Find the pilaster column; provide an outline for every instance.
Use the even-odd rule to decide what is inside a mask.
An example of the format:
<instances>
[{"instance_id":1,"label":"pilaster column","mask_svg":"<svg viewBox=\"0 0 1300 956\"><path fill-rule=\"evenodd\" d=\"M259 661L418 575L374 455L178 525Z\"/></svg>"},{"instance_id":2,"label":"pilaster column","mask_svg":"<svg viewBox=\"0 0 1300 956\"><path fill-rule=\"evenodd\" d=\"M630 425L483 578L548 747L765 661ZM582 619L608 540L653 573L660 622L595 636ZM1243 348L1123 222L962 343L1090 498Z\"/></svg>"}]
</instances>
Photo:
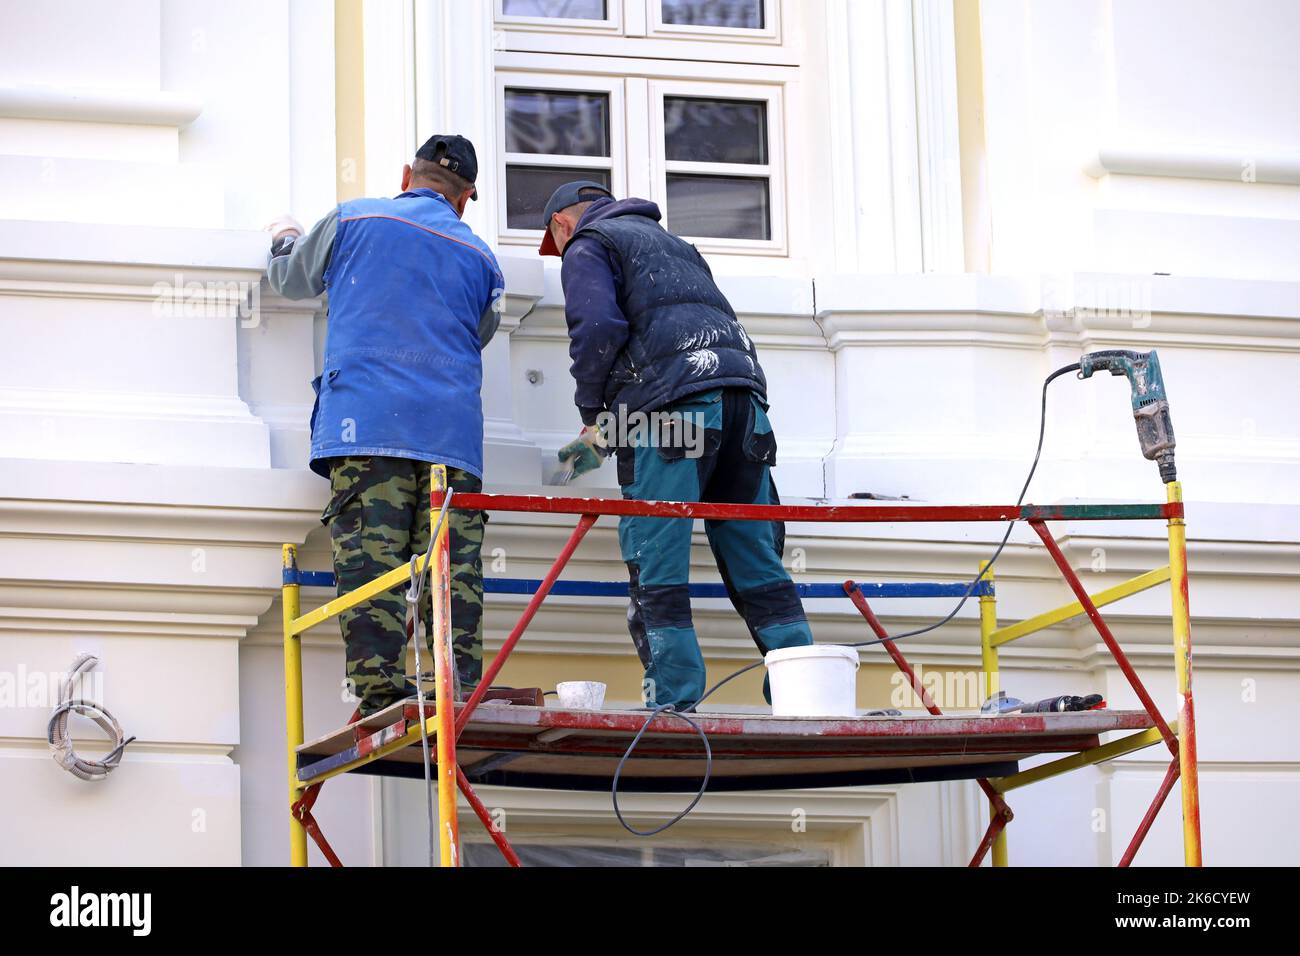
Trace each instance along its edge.
<instances>
[{"instance_id":1,"label":"pilaster column","mask_svg":"<svg viewBox=\"0 0 1300 956\"><path fill-rule=\"evenodd\" d=\"M959 272L963 270L960 165L956 100L956 56L951 5L933 0L886 0L882 3L858 3L851 0L826 0L830 113L836 120L831 130L831 150L836 267L841 272Z\"/></svg>"}]
</instances>

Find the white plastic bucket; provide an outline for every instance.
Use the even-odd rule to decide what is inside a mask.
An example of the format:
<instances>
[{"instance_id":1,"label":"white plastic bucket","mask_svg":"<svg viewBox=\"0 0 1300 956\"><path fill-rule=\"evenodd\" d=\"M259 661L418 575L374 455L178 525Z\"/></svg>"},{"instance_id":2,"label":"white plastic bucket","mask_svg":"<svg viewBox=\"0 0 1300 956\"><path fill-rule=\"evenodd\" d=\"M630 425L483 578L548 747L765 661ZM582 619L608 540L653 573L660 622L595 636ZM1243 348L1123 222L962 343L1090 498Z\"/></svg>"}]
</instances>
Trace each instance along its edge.
<instances>
[{"instance_id":1,"label":"white plastic bucket","mask_svg":"<svg viewBox=\"0 0 1300 956\"><path fill-rule=\"evenodd\" d=\"M600 710L603 706L606 689L605 683L593 681L569 681L556 684L557 695L562 708L574 710Z\"/></svg>"},{"instance_id":2,"label":"white plastic bucket","mask_svg":"<svg viewBox=\"0 0 1300 956\"><path fill-rule=\"evenodd\" d=\"M788 717L852 717L856 715L856 675L859 665L857 649L835 645L809 645L775 650L767 654L764 659L770 681L773 715Z\"/></svg>"}]
</instances>

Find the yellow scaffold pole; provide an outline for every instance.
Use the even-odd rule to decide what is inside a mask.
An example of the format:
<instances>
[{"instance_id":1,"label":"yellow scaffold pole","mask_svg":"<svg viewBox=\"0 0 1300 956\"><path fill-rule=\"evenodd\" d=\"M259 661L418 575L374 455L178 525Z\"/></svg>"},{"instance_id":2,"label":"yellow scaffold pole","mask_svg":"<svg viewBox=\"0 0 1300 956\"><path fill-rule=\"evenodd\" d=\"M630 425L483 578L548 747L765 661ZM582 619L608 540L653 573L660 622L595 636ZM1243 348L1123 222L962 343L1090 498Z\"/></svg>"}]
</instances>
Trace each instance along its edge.
<instances>
[{"instance_id":1,"label":"yellow scaffold pole","mask_svg":"<svg viewBox=\"0 0 1300 956\"><path fill-rule=\"evenodd\" d=\"M984 694L989 698L996 696L1000 688L998 652L996 645L992 641L992 635L997 629L996 596L990 592L979 597L982 672L985 683ZM996 836L991 849L991 865L995 867L1009 866L1007 837L1005 828ZM994 572L987 562L981 562L980 567L984 580L991 584L994 580ZM998 810L990 803L991 818L997 816Z\"/></svg>"},{"instance_id":2,"label":"yellow scaffold pole","mask_svg":"<svg viewBox=\"0 0 1300 956\"><path fill-rule=\"evenodd\" d=\"M304 739L301 638L293 626L300 613L300 587L297 581L297 561L296 548L289 543L282 546L282 569L293 573L292 582L282 583L282 617L284 630L283 643L288 775L288 799L290 810L290 862L293 867L307 867L307 833L302 823L293 812L293 807L301 795L302 789L298 780L296 751Z\"/></svg>"},{"instance_id":3,"label":"yellow scaffold pole","mask_svg":"<svg viewBox=\"0 0 1300 956\"><path fill-rule=\"evenodd\" d=\"M450 512L440 526L437 519L443 496L448 490L446 467L434 464L431 475L432 500L434 507L430 508L431 534L436 532L437 537L433 545L432 589L432 618L435 685L438 817L440 864L444 867L460 866L458 838L454 695L450 631L451 621L449 531Z\"/></svg>"},{"instance_id":4,"label":"yellow scaffold pole","mask_svg":"<svg viewBox=\"0 0 1300 956\"><path fill-rule=\"evenodd\" d=\"M1168 521L1172 606L1172 624L1179 698L1178 735L1185 864L1198 867L1202 865L1196 738L1192 689L1191 644L1185 519L1171 517ZM1181 483L1174 481L1167 484L1167 497L1170 504L1183 503Z\"/></svg>"}]
</instances>

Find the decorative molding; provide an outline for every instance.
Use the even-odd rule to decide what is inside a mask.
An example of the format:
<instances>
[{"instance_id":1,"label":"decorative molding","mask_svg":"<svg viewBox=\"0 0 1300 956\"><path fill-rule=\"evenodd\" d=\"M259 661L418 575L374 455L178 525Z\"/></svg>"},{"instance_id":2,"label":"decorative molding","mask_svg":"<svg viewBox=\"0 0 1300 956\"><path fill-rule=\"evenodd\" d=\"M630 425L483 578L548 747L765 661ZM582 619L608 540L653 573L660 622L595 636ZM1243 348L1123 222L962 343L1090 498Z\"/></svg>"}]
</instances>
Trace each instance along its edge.
<instances>
[{"instance_id":1,"label":"decorative molding","mask_svg":"<svg viewBox=\"0 0 1300 956\"><path fill-rule=\"evenodd\" d=\"M1228 181L1243 183L1268 183L1300 186L1300 154L1282 152L1270 147L1257 149L1216 147L1107 143L1099 147L1097 154L1084 167L1086 173L1095 179L1114 174Z\"/></svg>"},{"instance_id":2,"label":"decorative molding","mask_svg":"<svg viewBox=\"0 0 1300 956\"><path fill-rule=\"evenodd\" d=\"M1211 531L1193 541L1192 557L1197 593L1215 597L1196 600L1197 665L1205 670L1300 671L1300 649L1294 645L1294 622L1299 616L1300 547L1294 544L1224 542ZM895 529L889 538L853 533L831 526L791 525L786 549L804 548L808 568L794 575L797 582L837 582L849 579L966 581L994 545L991 538L970 527L918 539L904 537L922 526ZM626 658L630 650L624 622L624 600L551 597L529 630L526 645L528 654ZM1064 583L1043 550L1017 537L1004 552L998 566L1000 623L1006 624L1048 610L1071 600ZM1093 592L1165 563L1164 540L1107 537L1091 530L1088 539L1074 539L1063 525L1063 550ZM1085 617L1079 617L1003 649L1004 667L1083 671L1115 666ZM1106 608L1111 625L1121 629L1130 658L1142 666L1168 668L1171 654L1167 590L1158 589ZM518 516L501 513L489 525L488 549L501 548L510 559L504 575L539 579L569 527L559 523L521 523ZM909 640L908 658L927 667L974 669L980 665L976 609L969 605L952 624L940 631ZM694 617L704 652L712 660L752 662L754 648L725 600L695 601ZM591 532L570 568L574 579L621 580L614 523L605 521ZM864 625L846 602L822 599L805 603L819 641L841 644L864 639ZM933 622L950 608L945 601L878 601L876 611L894 632ZM524 606L524 598L496 594L487 604L487 649L494 652ZM1256 601L1244 616L1224 594L1237 593L1236 582L1265 575L1278 584L1267 601ZM692 553L691 580L711 580L716 573L701 534ZM271 613L249 642L278 645L278 618ZM1105 574L1091 573L1092 545L1104 542L1109 568ZM328 590L307 589L303 596L305 610L332 597ZM864 664L888 665L878 650L864 652ZM306 640L337 644L337 635L322 632ZM1218 519L1196 522L1192 530L1213 528ZM327 556L313 564L304 557L305 569L327 566ZM812 529L834 537L809 538Z\"/></svg>"},{"instance_id":3,"label":"decorative molding","mask_svg":"<svg viewBox=\"0 0 1300 956\"><path fill-rule=\"evenodd\" d=\"M1050 317L1079 315L1083 322L1102 322L1116 304L1116 298L1140 282L1142 298L1130 304L1143 306L1158 314L1217 317L1300 319L1300 282L1133 274L1076 272L1017 275L920 275L904 276L831 273L816 277L818 315L837 313L937 313L976 312L993 315L1035 315L1044 312Z\"/></svg>"},{"instance_id":4,"label":"decorative molding","mask_svg":"<svg viewBox=\"0 0 1300 956\"><path fill-rule=\"evenodd\" d=\"M269 245L266 232L9 221L0 221L0 322L6 323L14 356L37 354L48 328L106 343L98 355L84 354L78 365L54 364L40 381L18 373L0 392L0 412L7 420L2 453L12 458L93 459L161 464L202 464L220 447L225 462L253 467L286 465L301 454L311 402L313 322L322 302L316 299L293 302L272 294L263 281ZM106 332L108 321L118 323L114 337Z\"/></svg>"},{"instance_id":5,"label":"decorative molding","mask_svg":"<svg viewBox=\"0 0 1300 956\"><path fill-rule=\"evenodd\" d=\"M834 352L848 345L985 346L1040 351L1052 345L1086 349L1131 344L1294 352L1300 345L1300 282L1093 273L1036 276L901 276L827 275L816 278L817 316Z\"/></svg>"},{"instance_id":6,"label":"decorative molding","mask_svg":"<svg viewBox=\"0 0 1300 956\"><path fill-rule=\"evenodd\" d=\"M0 560L0 628L28 631L100 631L130 635L242 638L277 597L281 543L301 543L315 527L329 487L310 473L266 469L182 467L6 460L7 488L0 502L0 550L9 560Z\"/></svg>"},{"instance_id":7,"label":"decorative molding","mask_svg":"<svg viewBox=\"0 0 1300 956\"><path fill-rule=\"evenodd\" d=\"M527 257L501 254L497 257L507 286L501 317L501 329L512 333L533 311L545 294L545 269L540 257Z\"/></svg>"},{"instance_id":8,"label":"decorative molding","mask_svg":"<svg viewBox=\"0 0 1300 956\"><path fill-rule=\"evenodd\" d=\"M265 272L270 246L269 233L259 231L32 221L0 219L0 275L12 274L15 269L42 270L45 266L60 267L70 282L86 274L86 265L102 264L105 274L131 276L131 266L142 266L152 270L205 269L254 273L253 278ZM68 263L77 263L76 269L66 268Z\"/></svg>"},{"instance_id":9,"label":"decorative molding","mask_svg":"<svg viewBox=\"0 0 1300 956\"><path fill-rule=\"evenodd\" d=\"M197 119L204 106L197 97L175 92L25 85L0 87L0 118L10 118L160 126L183 129Z\"/></svg>"}]
</instances>

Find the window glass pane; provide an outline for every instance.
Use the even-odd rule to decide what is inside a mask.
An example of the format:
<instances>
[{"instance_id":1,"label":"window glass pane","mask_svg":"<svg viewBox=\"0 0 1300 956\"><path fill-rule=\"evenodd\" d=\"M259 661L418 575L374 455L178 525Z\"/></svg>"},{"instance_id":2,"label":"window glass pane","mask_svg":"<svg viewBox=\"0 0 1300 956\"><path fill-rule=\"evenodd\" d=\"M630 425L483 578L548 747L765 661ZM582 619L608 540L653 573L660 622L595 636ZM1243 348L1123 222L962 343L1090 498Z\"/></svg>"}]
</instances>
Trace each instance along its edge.
<instances>
[{"instance_id":1,"label":"window glass pane","mask_svg":"<svg viewBox=\"0 0 1300 956\"><path fill-rule=\"evenodd\" d=\"M758 164L768 163L767 104L762 101L734 101L679 97L665 97L665 129L667 156L669 160Z\"/></svg>"},{"instance_id":2,"label":"window glass pane","mask_svg":"<svg viewBox=\"0 0 1300 956\"><path fill-rule=\"evenodd\" d=\"M503 0L502 15L509 16L535 18L556 18L602 20L607 19L605 0Z\"/></svg>"},{"instance_id":3,"label":"window glass pane","mask_svg":"<svg viewBox=\"0 0 1300 956\"><path fill-rule=\"evenodd\" d=\"M561 155L610 156L609 94L562 91L507 89L505 93L505 134L507 152Z\"/></svg>"},{"instance_id":4,"label":"window glass pane","mask_svg":"<svg viewBox=\"0 0 1300 956\"><path fill-rule=\"evenodd\" d=\"M543 229L542 218L546 203L556 188L566 183L578 180L590 180L611 188L609 169L593 169L570 167L553 167L510 165L506 171L507 226L512 229L539 230Z\"/></svg>"},{"instance_id":5,"label":"window glass pane","mask_svg":"<svg viewBox=\"0 0 1300 956\"><path fill-rule=\"evenodd\" d=\"M666 24L753 29L765 28L765 0L662 0L662 22Z\"/></svg>"},{"instance_id":6,"label":"window glass pane","mask_svg":"<svg viewBox=\"0 0 1300 956\"><path fill-rule=\"evenodd\" d=\"M669 227L674 234L694 237L766 240L771 238L769 184L766 178L750 178L671 174L667 177L668 205L667 215Z\"/></svg>"}]
</instances>

